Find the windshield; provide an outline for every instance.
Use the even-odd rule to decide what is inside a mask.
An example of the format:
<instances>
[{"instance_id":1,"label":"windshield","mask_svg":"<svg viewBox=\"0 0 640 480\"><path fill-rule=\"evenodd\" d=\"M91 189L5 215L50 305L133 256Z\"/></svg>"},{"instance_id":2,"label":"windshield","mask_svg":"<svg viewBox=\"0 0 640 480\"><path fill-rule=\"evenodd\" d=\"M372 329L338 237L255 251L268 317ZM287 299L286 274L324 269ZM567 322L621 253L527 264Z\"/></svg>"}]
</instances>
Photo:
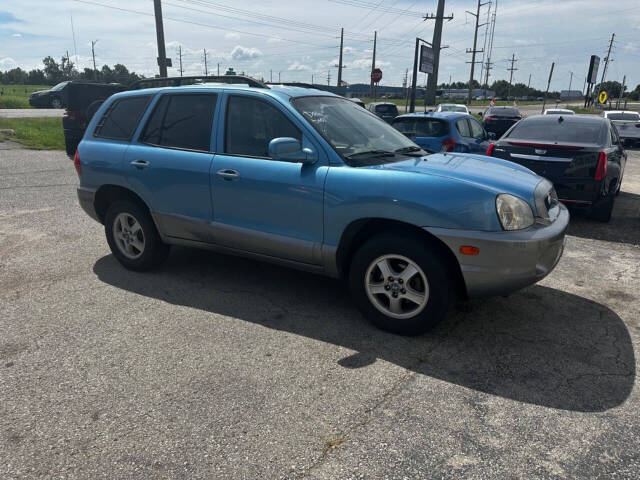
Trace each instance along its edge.
<instances>
[{"instance_id":1,"label":"windshield","mask_svg":"<svg viewBox=\"0 0 640 480\"><path fill-rule=\"evenodd\" d=\"M408 136L427 137L441 137L447 135L449 132L449 123L443 120L434 118L406 117L399 117L394 120L392 124L395 129Z\"/></svg>"},{"instance_id":2,"label":"windshield","mask_svg":"<svg viewBox=\"0 0 640 480\"><path fill-rule=\"evenodd\" d=\"M490 115L494 116L498 116L511 117L520 116L520 113L518 109L514 108L501 108L497 109L490 109Z\"/></svg>"},{"instance_id":3,"label":"windshield","mask_svg":"<svg viewBox=\"0 0 640 480\"><path fill-rule=\"evenodd\" d=\"M349 165L356 166L379 164L393 162L405 159L407 155L411 156L426 155L424 151L413 142L378 117L363 109L354 103L346 99L326 96L296 98L292 101L293 105L331 145L334 149Z\"/></svg>"},{"instance_id":4,"label":"windshield","mask_svg":"<svg viewBox=\"0 0 640 480\"><path fill-rule=\"evenodd\" d=\"M60 90L66 86L66 85L70 82L66 81L58 84L51 88L51 90L55 91Z\"/></svg>"},{"instance_id":5,"label":"windshield","mask_svg":"<svg viewBox=\"0 0 640 480\"><path fill-rule=\"evenodd\" d=\"M461 112L466 113L467 111L465 107L464 106L452 105L441 105L440 107L440 111L445 112Z\"/></svg>"},{"instance_id":6,"label":"windshield","mask_svg":"<svg viewBox=\"0 0 640 480\"><path fill-rule=\"evenodd\" d=\"M384 114L390 114L397 115L398 111L396 106L392 104L380 104L375 107L376 111L376 112Z\"/></svg>"},{"instance_id":7,"label":"windshield","mask_svg":"<svg viewBox=\"0 0 640 480\"><path fill-rule=\"evenodd\" d=\"M627 113L613 113L607 114L607 118L611 120L623 120L636 121L640 120L640 114L629 112Z\"/></svg>"}]
</instances>

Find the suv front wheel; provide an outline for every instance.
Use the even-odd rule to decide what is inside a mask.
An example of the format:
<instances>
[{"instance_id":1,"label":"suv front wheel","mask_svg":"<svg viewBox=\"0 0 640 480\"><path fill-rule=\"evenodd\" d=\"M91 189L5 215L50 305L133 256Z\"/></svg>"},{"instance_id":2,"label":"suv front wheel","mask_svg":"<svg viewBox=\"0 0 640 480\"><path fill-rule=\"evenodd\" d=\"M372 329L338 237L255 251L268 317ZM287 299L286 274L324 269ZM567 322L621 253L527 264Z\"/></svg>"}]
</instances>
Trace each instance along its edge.
<instances>
[{"instance_id":1,"label":"suv front wheel","mask_svg":"<svg viewBox=\"0 0 640 480\"><path fill-rule=\"evenodd\" d=\"M446 263L442 261L438 251L428 242L418 238L395 235L381 234L368 241L355 254L350 268L349 281L350 290L356 304L363 315L378 327L391 332L408 335L418 335L434 327L446 315L455 297L455 290Z\"/></svg>"},{"instance_id":2,"label":"suv front wheel","mask_svg":"<svg viewBox=\"0 0 640 480\"><path fill-rule=\"evenodd\" d=\"M148 212L138 204L130 201L116 201L108 208L105 218L105 232L110 249L119 262L128 269L140 271L148 270L157 266L165 260L169 250L169 246L163 243Z\"/></svg>"}]
</instances>

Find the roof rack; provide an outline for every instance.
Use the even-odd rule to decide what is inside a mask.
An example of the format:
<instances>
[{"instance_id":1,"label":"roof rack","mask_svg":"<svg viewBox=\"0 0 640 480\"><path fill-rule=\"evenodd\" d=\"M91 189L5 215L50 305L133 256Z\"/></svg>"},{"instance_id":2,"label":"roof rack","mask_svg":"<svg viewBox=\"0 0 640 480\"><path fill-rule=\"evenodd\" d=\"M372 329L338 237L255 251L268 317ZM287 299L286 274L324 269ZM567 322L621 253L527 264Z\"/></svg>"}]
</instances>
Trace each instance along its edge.
<instances>
[{"instance_id":1,"label":"roof rack","mask_svg":"<svg viewBox=\"0 0 640 480\"><path fill-rule=\"evenodd\" d=\"M290 86L306 88L317 88L317 85L307 84L309 83L297 82L266 82L265 85L275 85Z\"/></svg>"},{"instance_id":2,"label":"roof rack","mask_svg":"<svg viewBox=\"0 0 640 480\"><path fill-rule=\"evenodd\" d=\"M259 81L249 77L241 75L225 75L221 76L196 76L174 77L146 78L138 80L130 84L128 89L133 90L146 88L163 87L169 87L189 85L211 82L233 84L246 84L251 87L260 88L270 88L266 85Z\"/></svg>"}]
</instances>

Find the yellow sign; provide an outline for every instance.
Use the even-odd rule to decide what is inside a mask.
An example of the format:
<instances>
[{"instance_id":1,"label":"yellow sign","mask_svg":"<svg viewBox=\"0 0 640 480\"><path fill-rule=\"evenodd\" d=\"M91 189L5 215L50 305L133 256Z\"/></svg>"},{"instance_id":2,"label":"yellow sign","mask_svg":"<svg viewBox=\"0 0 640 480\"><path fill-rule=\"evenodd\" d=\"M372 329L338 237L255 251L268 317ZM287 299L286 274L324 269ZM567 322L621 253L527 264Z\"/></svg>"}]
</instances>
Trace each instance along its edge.
<instances>
[{"instance_id":1,"label":"yellow sign","mask_svg":"<svg viewBox=\"0 0 640 480\"><path fill-rule=\"evenodd\" d=\"M601 91L598 98L600 103L603 104L605 103L607 99L607 95L606 91Z\"/></svg>"}]
</instances>

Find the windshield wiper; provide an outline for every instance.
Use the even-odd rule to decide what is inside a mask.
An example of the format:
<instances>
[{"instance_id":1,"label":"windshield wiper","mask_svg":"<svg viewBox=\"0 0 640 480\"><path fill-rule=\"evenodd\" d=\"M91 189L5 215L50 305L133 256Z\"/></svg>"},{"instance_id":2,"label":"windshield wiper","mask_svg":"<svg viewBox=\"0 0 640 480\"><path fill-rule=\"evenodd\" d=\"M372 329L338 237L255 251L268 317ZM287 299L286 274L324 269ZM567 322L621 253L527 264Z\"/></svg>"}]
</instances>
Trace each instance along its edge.
<instances>
[{"instance_id":1,"label":"windshield wiper","mask_svg":"<svg viewBox=\"0 0 640 480\"><path fill-rule=\"evenodd\" d=\"M390 151L382 150L371 150L367 151L356 152L351 154L345 155L345 157L350 159L356 157L362 156L366 156L371 158L380 157L394 157L395 153Z\"/></svg>"},{"instance_id":2,"label":"windshield wiper","mask_svg":"<svg viewBox=\"0 0 640 480\"><path fill-rule=\"evenodd\" d=\"M395 150L395 153L406 154L410 154L420 152L424 152L417 155L415 156L422 156L426 153L427 153L425 150L420 147L414 146L409 146L401 148Z\"/></svg>"}]
</instances>

